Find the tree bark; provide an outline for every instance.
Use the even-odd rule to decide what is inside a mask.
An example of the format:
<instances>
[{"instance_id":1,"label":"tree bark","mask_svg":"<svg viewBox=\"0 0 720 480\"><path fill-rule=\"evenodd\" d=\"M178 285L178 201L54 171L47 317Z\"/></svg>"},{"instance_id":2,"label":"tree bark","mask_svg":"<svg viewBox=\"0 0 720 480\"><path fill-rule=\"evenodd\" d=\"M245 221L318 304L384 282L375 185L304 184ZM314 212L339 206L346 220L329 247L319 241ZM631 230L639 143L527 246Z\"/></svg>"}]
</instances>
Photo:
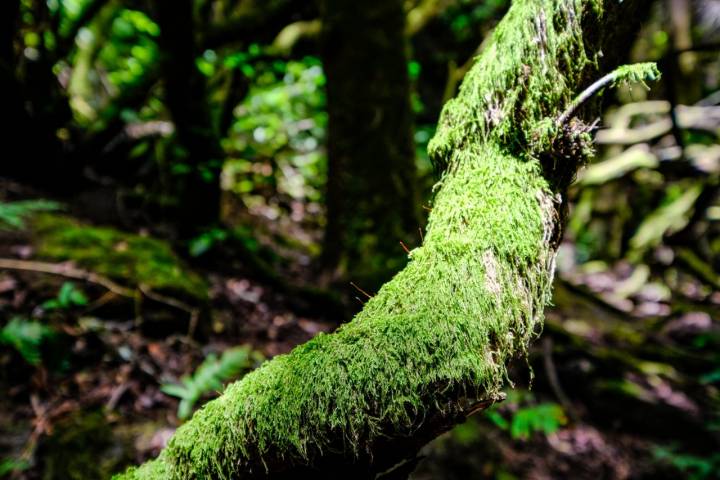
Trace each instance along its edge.
<instances>
[{"instance_id":1,"label":"tree bark","mask_svg":"<svg viewBox=\"0 0 720 480\"><path fill-rule=\"evenodd\" d=\"M322 55L327 81L328 138L327 222L322 262L325 270L332 271L338 268L369 287L375 288L401 267L407 256L398 243L416 244L420 222L410 104L407 49L405 34L406 16L402 0L370 0L362 2L347 0L328 0L321 3L322 25Z\"/></svg>"},{"instance_id":2,"label":"tree bark","mask_svg":"<svg viewBox=\"0 0 720 480\"><path fill-rule=\"evenodd\" d=\"M616 54L631 42L632 33L648 4L646 0L517 0L497 28L492 41L465 78L459 95L445 106L437 132L429 147L431 156L444 173L439 184L423 245L411 252L409 265L375 295L353 321L332 334L319 336L286 355L278 356L230 387L220 398L207 404L178 430L159 458L119 477L144 479L229 478L285 478L312 473L318 478L371 478L414 456L421 445L499 398L507 375L506 362L527 352L528 343L536 337L551 291L555 255L562 229L563 192L590 150L587 131L578 118L559 126L557 120L581 90L614 66Z\"/></svg>"},{"instance_id":3,"label":"tree bark","mask_svg":"<svg viewBox=\"0 0 720 480\"><path fill-rule=\"evenodd\" d=\"M175 160L187 163L188 171L180 181L182 185L179 195L179 213L183 225L193 230L215 223L219 220L220 198L220 187L219 176L224 155L209 112L205 79L196 66L196 59L199 53L196 43L193 15L193 2L189 0L156 1L156 17L161 30L159 41L161 52L160 66L165 88L165 102L174 122L178 142L184 150L187 158Z\"/></svg>"}]
</instances>

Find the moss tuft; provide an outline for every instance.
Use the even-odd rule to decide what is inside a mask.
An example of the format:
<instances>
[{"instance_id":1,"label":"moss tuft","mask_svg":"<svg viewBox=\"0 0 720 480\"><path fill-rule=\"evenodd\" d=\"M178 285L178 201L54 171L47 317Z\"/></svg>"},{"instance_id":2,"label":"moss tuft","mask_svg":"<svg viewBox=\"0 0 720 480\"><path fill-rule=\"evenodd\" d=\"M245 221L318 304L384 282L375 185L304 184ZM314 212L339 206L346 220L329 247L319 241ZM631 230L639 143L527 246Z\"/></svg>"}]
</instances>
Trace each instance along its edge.
<instances>
[{"instance_id":1,"label":"moss tuft","mask_svg":"<svg viewBox=\"0 0 720 480\"><path fill-rule=\"evenodd\" d=\"M528 134L553 133L550 129L539 128L539 123L554 117L569 105L578 89L597 71L599 54L586 50L581 25L586 17L600 15L602 2L598 0L547 0L533 1L524 0L515 2L494 32L493 41L477 59L476 66L465 77L459 95L448 102L443 110L436 135L429 144L429 154L441 171L451 165L454 152L476 147L485 142L496 142L510 149L516 154L529 154L535 156L541 153L532 148ZM534 139L534 145L551 145L552 139Z\"/></svg>"},{"instance_id":2,"label":"moss tuft","mask_svg":"<svg viewBox=\"0 0 720 480\"><path fill-rule=\"evenodd\" d=\"M119 231L115 229L85 225L69 217L52 214L39 214L34 216L31 222L34 244L40 257L62 261L71 260L79 266L109 277L127 282L133 285L143 285L153 290L173 292L187 296L200 301L206 301L208 286L198 275L188 269L174 253L168 244L160 240Z\"/></svg>"}]
</instances>

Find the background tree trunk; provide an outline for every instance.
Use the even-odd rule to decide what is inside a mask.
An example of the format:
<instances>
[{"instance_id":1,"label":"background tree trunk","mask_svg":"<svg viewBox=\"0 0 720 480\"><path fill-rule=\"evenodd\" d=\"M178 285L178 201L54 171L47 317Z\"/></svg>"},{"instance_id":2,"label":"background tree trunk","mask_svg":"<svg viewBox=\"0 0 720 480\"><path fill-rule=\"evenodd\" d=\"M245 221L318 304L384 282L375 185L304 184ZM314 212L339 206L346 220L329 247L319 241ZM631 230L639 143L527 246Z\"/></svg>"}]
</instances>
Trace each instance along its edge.
<instances>
[{"instance_id":1,"label":"background tree trunk","mask_svg":"<svg viewBox=\"0 0 720 480\"><path fill-rule=\"evenodd\" d=\"M166 105L175 124L177 138L188 158L176 160L187 164L188 172L182 176L179 206L179 214L183 220L181 224L199 228L219 221L220 193L219 176L224 155L212 121L207 99L206 80L196 66L195 62L198 55L193 18L193 4L191 0L168 1L156 2L157 20L161 30L159 41L161 49L161 71L164 83Z\"/></svg>"},{"instance_id":2,"label":"background tree trunk","mask_svg":"<svg viewBox=\"0 0 720 480\"><path fill-rule=\"evenodd\" d=\"M177 431L158 459L120 477L144 479L229 478L289 478L312 472L318 478L372 478L414 455L421 445L501 397L509 360L526 352L529 343L536 335L551 292L555 255L562 228L563 192L588 153L586 129L578 118L563 126L556 121L581 91L612 66L619 45L626 45L648 2L641 0L603 3L597 0L518 0L495 30L493 39L464 80L459 96L446 105L429 153L444 174L433 206L423 246L412 251L410 263L375 295L353 321L329 335L322 334L286 355L276 357L227 389L221 398L209 403Z\"/></svg>"},{"instance_id":3,"label":"background tree trunk","mask_svg":"<svg viewBox=\"0 0 720 480\"><path fill-rule=\"evenodd\" d=\"M328 140L327 222L322 261L325 269L331 271L340 267L340 273L348 273L352 278L378 286L402 266L407 256L398 242L415 245L420 225L409 91L407 47L405 35L405 14L402 0L370 0L363 2L344 0L327 0L322 2L322 59L327 78Z\"/></svg>"},{"instance_id":4,"label":"background tree trunk","mask_svg":"<svg viewBox=\"0 0 720 480\"><path fill-rule=\"evenodd\" d=\"M0 3L0 50L0 93L4 107L6 117L9 121L2 130L2 143L7 152L17 152L22 151L27 143L26 133L29 129L29 119L24 107L19 85L16 78L16 62L14 44L15 37L17 33L19 8L20 4L19 0L8 0ZM16 158L5 158L2 163L2 170L4 174L17 175L23 162Z\"/></svg>"},{"instance_id":5,"label":"background tree trunk","mask_svg":"<svg viewBox=\"0 0 720 480\"><path fill-rule=\"evenodd\" d=\"M0 84L2 99L9 125L3 132L6 160L2 162L2 174L21 179L48 190L63 193L71 192L79 179L79 169L68 161L58 132L71 118L70 107L52 70L53 65L56 59L53 52L45 46L45 35L54 33L48 7L45 2L32 3L30 12L36 20L38 27L36 33L42 40L33 50L33 56L16 51L13 44L19 29L20 2L12 0L3 3L0 12L3 24L0 39ZM44 172L40 177L37 172Z\"/></svg>"}]
</instances>

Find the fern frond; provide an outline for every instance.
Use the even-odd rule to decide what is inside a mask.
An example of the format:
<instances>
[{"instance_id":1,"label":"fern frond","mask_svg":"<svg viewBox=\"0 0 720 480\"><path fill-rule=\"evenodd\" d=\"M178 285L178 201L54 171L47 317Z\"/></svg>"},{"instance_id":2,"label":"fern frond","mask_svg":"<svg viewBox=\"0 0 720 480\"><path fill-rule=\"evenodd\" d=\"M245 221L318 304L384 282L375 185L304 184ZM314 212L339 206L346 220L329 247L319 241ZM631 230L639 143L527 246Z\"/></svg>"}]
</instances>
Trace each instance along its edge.
<instances>
[{"instance_id":1,"label":"fern frond","mask_svg":"<svg viewBox=\"0 0 720 480\"><path fill-rule=\"evenodd\" d=\"M251 369L258 358L258 353L251 350L250 346L241 346L227 349L219 359L215 354L209 354L203 362L191 376L185 376L181 378L181 383L167 383L162 385L161 389L164 393L181 399L178 409L178 418L184 419L189 417L196 402L207 393L221 391L225 382L239 378L243 372Z\"/></svg>"}]
</instances>

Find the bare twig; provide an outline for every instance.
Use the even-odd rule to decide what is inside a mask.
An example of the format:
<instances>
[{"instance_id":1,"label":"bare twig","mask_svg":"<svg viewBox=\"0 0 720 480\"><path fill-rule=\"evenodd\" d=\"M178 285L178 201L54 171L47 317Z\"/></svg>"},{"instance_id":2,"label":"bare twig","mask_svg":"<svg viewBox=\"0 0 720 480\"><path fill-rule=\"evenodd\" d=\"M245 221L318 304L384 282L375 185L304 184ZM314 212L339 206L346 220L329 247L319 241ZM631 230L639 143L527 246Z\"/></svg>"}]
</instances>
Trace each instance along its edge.
<instances>
[{"instance_id":1,"label":"bare twig","mask_svg":"<svg viewBox=\"0 0 720 480\"><path fill-rule=\"evenodd\" d=\"M185 312L189 315L190 319L188 327L188 337L193 338L198 322L200 314L200 310L189 305L181 301L158 293L153 291L144 285L140 284L138 288L143 295L154 301L165 304Z\"/></svg>"},{"instance_id":2,"label":"bare twig","mask_svg":"<svg viewBox=\"0 0 720 480\"><path fill-rule=\"evenodd\" d=\"M358 286L353 282L349 282L351 286L352 286L357 290L363 294L368 298L372 298L372 295L371 295Z\"/></svg>"},{"instance_id":3,"label":"bare twig","mask_svg":"<svg viewBox=\"0 0 720 480\"><path fill-rule=\"evenodd\" d=\"M134 290L120 285L109 279L93 272L79 269L68 263L54 263L0 258L0 269L6 269L28 271L56 275L79 280L99 285L116 294L125 297L134 298Z\"/></svg>"},{"instance_id":4,"label":"bare twig","mask_svg":"<svg viewBox=\"0 0 720 480\"><path fill-rule=\"evenodd\" d=\"M123 286L106 277L90 271L80 269L67 262L63 263L56 263L0 258L0 269L16 270L50 274L83 281L102 286L114 294L120 296L132 299L137 303L139 293L154 301L188 313L191 319L190 325L191 335L196 325L199 314L199 310L179 300L154 292L144 285L139 285L137 290Z\"/></svg>"},{"instance_id":5,"label":"bare twig","mask_svg":"<svg viewBox=\"0 0 720 480\"><path fill-rule=\"evenodd\" d=\"M561 386L552 357L552 350L553 346L551 338L545 337L543 341L543 357L545 370L552 390L555 395L563 407L574 423L578 423L579 418L572 404Z\"/></svg>"},{"instance_id":6,"label":"bare twig","mask_svg":"<svg viewBox=\"0 0 720 480\"><path fill-rule=\"evenodd\" d=\"M593 83L585 89L572 101L570 105L557 119L557 125L565 125L575 113L577 109L601 90L610 85L625 81L630 81L641 82L645 80L654 80L660 77L659 71L654 63L640 63L631 65L624 65L605 75Z\"/></svg>"}]
</instances>

